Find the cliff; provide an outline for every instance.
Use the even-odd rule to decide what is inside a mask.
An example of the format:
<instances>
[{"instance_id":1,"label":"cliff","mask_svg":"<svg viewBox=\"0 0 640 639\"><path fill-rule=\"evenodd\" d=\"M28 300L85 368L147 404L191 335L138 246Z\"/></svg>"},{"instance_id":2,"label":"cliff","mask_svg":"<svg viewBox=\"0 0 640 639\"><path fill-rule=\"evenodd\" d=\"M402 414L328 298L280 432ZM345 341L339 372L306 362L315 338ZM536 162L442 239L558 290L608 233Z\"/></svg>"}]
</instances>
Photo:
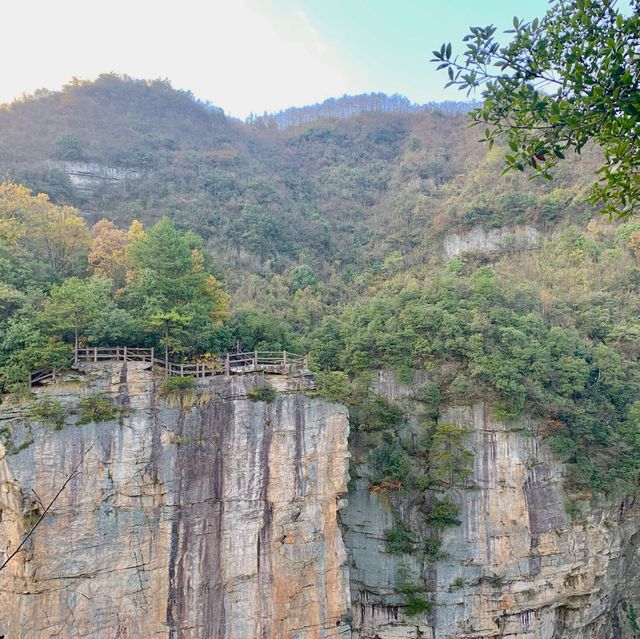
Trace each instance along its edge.
<instances>
[{"instance_id":1,"label":"cliff","mask_svg":"<svg viewBox=\"0 0 640 639\"><path fill-rule=\"evenodd\" d=\"M133 637L298 638L349 636L342 618L349 606L346 554L337 521L338 496L347 490L347 414L340 406L290 391L282 378L271 378L283 391L272 404L247 400L248 390L265 380L252 376L207 381L191 407L175 408L158 396L154 375L141 364L99 365L86 371L89 381L42 391L55 394L68 414L63 430L54 430L30 417L25 406L4 412L2 424L10 454L3 454L0 463L0 558L15 546L41 509L38 498L46 505L87 450L83 465L22 551L0 575L0 634L9 637ZM101 391L118 407L118 417L105 422L78 425L78 401Z\"/></svg>"},{"instance_id":2,"label":"cliff","mask_svg":"<svg viewBox=\"0 0 640 639\"><path fill-rule=\"evenodd\" d=\"M571 519L566 513L563 486L564 470L541 439L534 436L536 424L528 419L508 424L495 419L482 403L470 408L452 408L439 418L468 428L467 445L474 453L473 475L452 493L459 506L460 525L447 527L442 533L439 557L429 559L423 551L391 555L384 542L398 515L411 526L420 541L434 535L424 517L424 496L411 490L402 495L369 490L364 452L354 444L353 456L358 460L356 488L349 495L349 507L341 512L349 554L355 635L363 639L473 639L496 637L518 639L630 639L640 636L636 610L640 610L640 508L633 498L588 511ZM404 615L405 597L397 589L403 572L424 583L433 605L428 615ZM380 373L376 382L378 392L403 405L410 417L405 429L416 430L414 393L415 385L399 384L391 375Z\"/></svg>"},{"instance_id":3,"label":"cliff","mask_svg":"<svg viewBox=\"0 0 640 639\"><path fill-rule=\"evenodd\" d=\"M0 636L32 638L59 637L282 638L429 639L629 639L640 636L636 611L640 609L640 509L632 499L591 509L572 519L566 512L562 468L527 419L508 424L494 419L483 404L449 409L439 419L467 427L466 445L473 453L472 476L452 492L461 523L438 532L442 543L437 557L422 552L391 553L387 535L400 516L421 541L435 534L424 514L429 493L371 491L367 475L366 450L352 437L354 485L346 501L349 433L346 408L305 393L299 382L276 376L221 377L202 381L192 397L162 398L152 373L139 363L87 365L83 378L38 391L41 397L56 396L67 415L60 431L40 421L26 404L5 409L0 415L4 444L0 462L0 560L16 545L47 503L86 453L79 471L18 556L0 574ZM374 384L377 391L403 407L407 416L402 438L418 431L414 389L426 379L423 374L407 386L382 372ZM101 392L118 410L106 421L82 424L81 400ZM430 610L408 615L407 594L398 584L408 577L423 584ZM250 389L267 381L280 390L273 404L249 401Z\"/></svg>"}]
</instances>

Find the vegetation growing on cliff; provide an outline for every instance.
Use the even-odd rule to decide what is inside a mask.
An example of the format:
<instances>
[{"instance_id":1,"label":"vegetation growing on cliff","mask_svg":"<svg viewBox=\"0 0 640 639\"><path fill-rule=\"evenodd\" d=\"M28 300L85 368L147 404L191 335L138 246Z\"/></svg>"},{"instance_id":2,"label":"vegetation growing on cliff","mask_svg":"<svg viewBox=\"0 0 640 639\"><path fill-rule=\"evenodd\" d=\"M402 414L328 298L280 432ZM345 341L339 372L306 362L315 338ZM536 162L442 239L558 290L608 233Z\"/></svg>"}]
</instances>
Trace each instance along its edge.
<instances>
[{"instance_id":1,"label":"vegetation growing on cliff","mask_svg":"<svg viewBox=\"0 0 640 639\"><path fill-rule=\"evenodd\" d=\"M616 233L614 227L593 223L586 232L571 228L542 243L539 251L527 255L506 253L490 267L477 264L473 258L451 260L439 271L416 269L372 286L369 295L333 319L334 349L339 367L352 374L380 365L403 370L414 367L431 371L440 384L443 403L488 399L497 415L508 420L527 413L540 421L539 431L569 465L574 485L609 492L634 490L639 472L636 436L640 376L637 365L638 345L637 334L638 299L635 293L640 269L631 228L623 227ZM326 359L326 346L322 343L318 360ZM316 330L319 345L325 327ZM447 472L444 458L441 472Z\"/></svg>"}]
</instances>

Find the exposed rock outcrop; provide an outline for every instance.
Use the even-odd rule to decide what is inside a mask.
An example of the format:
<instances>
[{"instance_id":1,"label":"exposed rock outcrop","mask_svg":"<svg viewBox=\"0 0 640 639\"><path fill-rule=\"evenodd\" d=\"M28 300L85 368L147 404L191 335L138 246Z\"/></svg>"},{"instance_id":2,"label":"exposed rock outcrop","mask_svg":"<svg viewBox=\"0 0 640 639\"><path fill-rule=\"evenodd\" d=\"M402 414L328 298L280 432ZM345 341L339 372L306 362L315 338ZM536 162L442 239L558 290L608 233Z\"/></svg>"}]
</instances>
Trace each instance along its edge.
<instances>
[{"instance_id":1,"label":"exposed rock outcrop","mask_svg":"<svg viewBox=\"0 0 640 639\"><path fill-rule=\"evenodd\" d=\"M127 180L132 180L139 179L142 175L142 170L134 168L109 166L93 162L67 161L50 162L50 167L60 170L67 175L72 186L79 191L84 192L91 193L98 187L104 185L121 183Z\"/></svg>"},{"instance_id":2,"label":"exposed rock outcrop","mask_svg":"<svg viewBox=\"0 0 640 639\"><path fill-rule=\"evenodd\" d=\"M348 624L349 595L345 551L337 519L339 495L347 490L347 411L336 404L290 391L282 378L270 378L284 391L271 405L246 399L250 388L265 379L255 376L208 379L196 405L188 409L172 408L157 395L153 375L143 364L98 364L87 386L69 384L42 392L56 395L68 413L77 412L78 399L90 392L103 391L121 408L118 420L76 426L77 416L70 416L63 430L56 431L29 418L25 407L4 412L2 423L13 452L0 458L0 559L14 548L41 508L37 499L46 504L83 455L88 452L77 477L73 479L20 554L0 574L0 634L9 637L130 637L309 639L351 636Z\"/></svg>"},{"instance_id":3,"label":"exposed rock outcrop","mask_svg":"<svg viewBox=\"0 0 640 639\"><path fill-rule=\"evenodd\" d=\"M203 379L196 395L175 403L158 396L154 375L140 363L87 365L83 381L42 389L41 395L56 395L68 416L61 431L41 423L24 405L0 412L0 432L5 442L0 459L0 561L14 547L85 453L80 470L20 554L0 574L0 635L33 639L49 637L219 639L489 639L631 639L637 637L640 602L640 507L631 500L592 510L576 521L564 512L563 469L536 433L536 423L525 420L509 424L494 419L483 404L449 409L440 419L469 428L467 447L474 451L473 477L452 492L462 524L444 529L439 557L428 559L423 552L390 554L385 540L398 515L423 539L433 534L424 515L425 494L415 490L393 497L395 514L388 494L369 490L364 451L353 445L358 477L345 507L348 424L344 407L301 393L300 382L273 375L266 380L281 391L272 405L248 400L248 391L266 378L255 376ZM373 388L404 406L410 417L402 437L418 431L413 391L428 378L418 373L413 384L401 385L388 373L380 373ZM101 391L118 407L118 419L78 426L80 398ZM423 583L432 609L411 616L397 584L406 575Z\"/></svg>"},{"instance_id":4,"label":"exposed rock outcrop","mask_svg":"<svg viewBox=\"0 0 640 639\"><path fill-rule=\"evenodd\" d=\"M349 494L349 507L341 512L350 559L350 581L353 595L355 635L361 639L477 639L495 637L518 639L628 639L639 636L635 614L640 608L640 507L631 499L607 508L593 509L586 517L573 521L566 515L562 487L564 470L541 439L534 436L536 424L525 420L510 425L493 418L483 404L468 408L449 409L440 419L469 428L468 447L474 451L473 481L457 491L461 525L447 528L442 537L442 557L429 563L420 552L400 556L387 553L385 538L394 521L387 495L370 491L363 466L356 490ZM431 592L433 608L429 615L403 615L403 598L396 589L400 569L421 577ZM430 530L420 510L421 500L410 494L401 500L400 515L424 538ZM411 410L412 387L397 383L390 375L381 372L375 388Z\"/></svg>"},{"instance_id":5,"label":"exposed rock outcrop","mask_svg":"<svg viewBox=\"0 0 640 639\"><path fill-rule=\"evenodd\" d=\"M466 232L452 233L446 236L444 240L444 248L446 255L450 258L468 251L478 250L490 252L495 252L505 248L510 248L516 250L524 250L534 248L539 236L539 232L535 227L528 225L519 225L517 226L508 226L486 230L481 227L475 227Z\"/></svg>"}]
</instances>

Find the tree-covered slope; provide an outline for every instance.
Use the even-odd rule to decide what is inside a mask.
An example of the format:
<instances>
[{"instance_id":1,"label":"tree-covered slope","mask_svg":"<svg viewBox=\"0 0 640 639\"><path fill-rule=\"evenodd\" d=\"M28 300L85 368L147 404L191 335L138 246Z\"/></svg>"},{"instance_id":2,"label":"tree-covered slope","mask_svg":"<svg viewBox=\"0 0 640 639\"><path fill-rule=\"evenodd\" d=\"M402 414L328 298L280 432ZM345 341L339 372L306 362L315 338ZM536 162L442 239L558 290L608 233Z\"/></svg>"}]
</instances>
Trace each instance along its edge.
<instances>
[{"instance_id":1,"label":"tree-covered slope","mask_svg":"<svg viewBox=\"0 0 640 639\"><path fill-rule=\"evenodd\" d=\"M232 256L235 269L278 271L308 255L323 274L348 266L359 271L384 262L387 253L394 250L421 260L432 236L457 224L499 225L516 221L554 222L554 207L543 199L559 187L570 192L554 196L562 208L580 192L573 166L551 186L514 179L498 181L499 165L476 141L477 132L468 128L465 116L430 108L411 112L362 112L345 119L321 119L280 132L259 121L250 125L226 118L219 110L199 102L188 93L175 91L166 82L147 82L104 75L96 81L72 83L61 92L40 94L0 109L0 173L50 196L55 203L76 205L91 222L105 216L126 225L133 217L149 223L167 214L180 225L196 230L221 257ZM115 184L99 180L90 191L73 189L68 176L70 161L138 171L139 177Z\"/></svg>"},{"instance_id":2,"label":"tree-covered slope","mask_svg":"<svg viewBox=\"0 0 640 639\"><path fill-rule=\"evenodd\" d=\"M19 389L30 366L64 363L76 335L83 343L145 345L171 349L176 357L209 359L240 342L243 347L310 351L325 391L353 404L355 416L371 403L364 389L369 372L384 365L402 373L418 367L430 371L433 384L425 391L431 416L447 404L482 397L506 418L525 412L536 416L559 454L572 465L576 486L589 485L603 491L632 490L638 474L638 288L640 229L632 221L621 227L590 220L598 214L585 198L598 158L593 149L562 165L554 181L535 182L521 175L501 175L501 150L486 151L464 116L429 109L406 112L360 112L349 118L322 119L281 130L258 121L245 125L163 83L104 76L94 83L75 83L59 93L38 95L0 110L0 168L5 177L34 190L6 184L0 192L0 383L3 393ZM71 185L69 163L135 170L114 181L95 179L87 189ZM453 237L481 239L457 256L446 255L443 245ZM522 247L512 240L523 227L538 241ZM503 239L489 247L485 237L494 231Z\"/></svg>"}]
</instances>

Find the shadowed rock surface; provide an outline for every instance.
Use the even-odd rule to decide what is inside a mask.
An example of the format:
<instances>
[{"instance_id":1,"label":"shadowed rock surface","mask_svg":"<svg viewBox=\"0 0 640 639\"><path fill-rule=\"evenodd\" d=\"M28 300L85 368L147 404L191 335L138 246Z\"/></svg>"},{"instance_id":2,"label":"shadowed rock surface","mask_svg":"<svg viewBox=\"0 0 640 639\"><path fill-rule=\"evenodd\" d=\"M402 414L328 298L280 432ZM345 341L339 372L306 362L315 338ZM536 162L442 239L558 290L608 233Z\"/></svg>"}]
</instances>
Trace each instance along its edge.
<instances>
[{"instance_id":1,"label":"shadowed rock surface","mask_svg":"<svg viewBox=\"0 0 640 639\"><path fill-rule=\"evenodd\" d=\"M428 562L422 552L394 556L386 550L386 535L395 523L390 503L396 496L370 491L365 462L357 467L357 488L348 495L349 505L340 515L345 527L345 542L350 553L350 578L355 636L361 639L481 639L495 637L518 639L635 639L640 633L633 623L635 611L640 610L640 509L632 497L604 508L592 508L586 516L572 521L566 513L562 486L565 468L554 459L547 445L535 435L536 423L526 418L510 424L492 418L487 407L479 403L473 407L448 409L439 419L468 428L468 448L474 452L473 477L456 491L455 501L459 504L461 525L449 527L442 533L442 557ZM396 591L401 569L426 583L434 609L428 614L409 616L403 613L403 596ZM399 384L390 373L381 372L373 385L379 393L401 404L410 416L406 429L415 429L416 404L412 400L414 389L424 382L424 374L417 374L413 384ZM393 508L424 539L430 531L422 513L425 498L411 490ZM352 445L354 459L363 461L365 452Z\"/></svg>"}]
</instances>

